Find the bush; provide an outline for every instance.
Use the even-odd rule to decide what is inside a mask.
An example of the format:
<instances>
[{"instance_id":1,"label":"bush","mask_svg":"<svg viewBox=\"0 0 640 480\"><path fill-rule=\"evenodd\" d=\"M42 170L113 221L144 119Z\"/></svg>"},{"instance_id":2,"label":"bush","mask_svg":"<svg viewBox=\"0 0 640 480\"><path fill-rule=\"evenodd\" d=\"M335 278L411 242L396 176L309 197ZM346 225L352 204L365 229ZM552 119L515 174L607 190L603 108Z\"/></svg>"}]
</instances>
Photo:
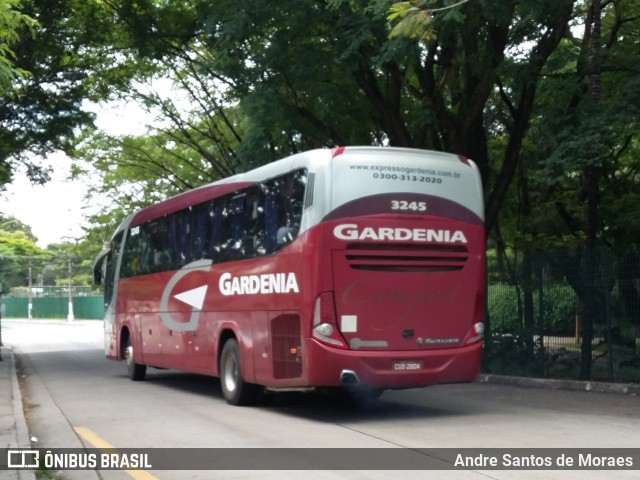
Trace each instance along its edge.
<instances>
[{"instance_id":1,"label":"bush","mask_svg":"<svg viewBox=\"0 0 640 480\"><path fill-rule=\"evenodd\" d=\"M517 292L515 287L511 285L501 283L488 286L487 299L487 305L491 328L491 331L495 333L507 333L514 332L521 329L521 322L518 311L518 305Z\"/></svg>"},{"instance_id":2,"label":"bush","mask_svg":"<svg viewBox=\"0 0 640 480\"><path fill-rule=\"evenodd\" d=\"M542 305L542 314L545 334L572 334L575 327L576 303L576 295L569 285L557 283L548 284L543 290ZM488 294L487 303L491 326L491 330L496 333L514 333L522 330L524 320L520 317L522 310L523 295L521 290L519 299L517 288L512 285L499 283L488 286ZM540 301L540 292L537 288L533 293L534 319L537 332L539 329L540 315L539 311Z\"/></svg>"}]
</instances>

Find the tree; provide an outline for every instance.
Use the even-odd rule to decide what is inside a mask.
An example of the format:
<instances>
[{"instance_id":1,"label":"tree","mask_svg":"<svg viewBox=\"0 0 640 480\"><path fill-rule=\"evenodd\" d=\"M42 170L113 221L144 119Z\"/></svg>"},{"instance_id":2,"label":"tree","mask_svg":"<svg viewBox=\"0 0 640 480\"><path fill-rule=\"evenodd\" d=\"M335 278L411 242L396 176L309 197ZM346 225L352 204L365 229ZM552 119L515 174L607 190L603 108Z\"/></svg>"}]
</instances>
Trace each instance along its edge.
<instances>
[{"instance_id":1,"label":"tree","mask_svg":"<svg viewBox=\"0 0 640 480\"><path fill-rule=\"evenodd\" d=\"M87 242L74 243L68 242L62 242L57 244L49 245L47 249L48 257L46 262L41 265L43 284L46 285L68 286L70 279L73 286L82 285L93 285L92 262L99 250L95 245L92 245Z\"/></svg>"},{"instance_id":2,"label":"tree","mask_svg":"<svg viewBox=\"0 0 640 480\"><path fill-rule=\"evenodd\" d=\"M11 44L15 43L20 37L20 31L25 27L33 32L37 24L32 18L20 12L21 5L19 0L8 0L0 4L0 92L2 92L2 96L10 89L13 82L28 77L29 73L15 65L16 54L11 48Z\"/></svg>"},{"instance_id":3,"label":"tree","mask_svg":"<svg viewBox=\"0 0 640 480\"><path fill-rule=\"evenodd\" d=\"M628 208L636 198L639 165L634 147L639 139L639 71L636 66L637 44L629 39L636 38L640 28L640 10L632 1L574 1L571 16L557 14L569 4L540 5L544 12L522 2L511 3L519 20L510 22L509 43L497 72L494 91L482 109L489 157L501 160L488 163L495 174L485 175L485 183L490 191L487 206L487 221L497 245L515 247L522 255L523 316L527 350L533 352L532 262L536 249L563 246L560 255L546 254L546 261L570 282L582 304L583 322L581 378L591 378L592 346L595 328L603 329L607 297L611 295L605 277L618 274L625 287L625 304L631 313L640 293L631 286L632 269L623 267L623 261L633 264L638 254L637 243L625 232L637 232L640 225ZM422 43L441 41L443 31L437 17L418 17L412 5L415 19L429 26L418 25L419 31L431 34ZM553 20L542 37L534 32L540 22L528 23L541 14ZM515 39L534 39L538 37L540 41L525 50L517 50ZM598 253L604 246L611 250L606 260ZM483 7L481 18L490 2L472 2ZM548 36L554 29L563 35ZM427 9L428 2L414 2ZM461 5L457 16L465 14ZM461 42L463 52L469 43ZM517 184L511 181L517 172Z\"/></svg>"},{"instance_id":4,"label":"tree","mask_svg":"<svg viewBox=\"0 0 640 480\"><path fill-rule=\"evenodd\" d=\"M148 79L160 73L172 77L196 108L187 119L170 104L153 95L140 94L138 85L119 75L117 84L124 91L159 107L169 121L165 132L212 161L212 169L222 175L230 172L222 166L228 161L235 172L302 149L338 144L385 144L453 151L474 158L481 167L488 188L487 225L491 230L518 165L519 153L533 114L536 89L547 61L565 35L573 15L573 0L535 4L528 2L466 2L453 9L439 11L431 17L436 36L420 41L399 37L389 38L390 27L385 18L391 1L331 1L327 8L311 0L280 2L277 7L254 0L237 9L237 3L221 1L212 12L199 1L186 6L179 2L138 2L133 9L128 2L110 2L107 7L122 20L117 40L128 46L127 53L103 78L109 78L136 65ZM489 161L487 140L495 134L503 135L506 143L498 161ZM508 115L491 124L486 119L489 106L502 102ZM219 126L211 117L225 120L226 135L219 135Z\"/></svg>"},{"instance_id":5,"label":"tree","mask_svg":"<svg viewBox=\"0 0 640 480\"><path fill-rule=\"evenodd\" d=\"M47 254L36 246L33 240L24 232L19 230L13 231L8 231L0 229L0 281L4 292L15 286L27 286L30 274L29 270L32 265L38 265L47 258Z\"/></svg>"},{"instance_id":6,"label":"tree","mask_svg":"<svg viewBox=\"0 0 640 480\"><path fill-rule=\"evenodd\" d=\"M487 225L490 232L496 224L535 121L540 117L539 89L552 82L556 71L567 76L571 64L581 69L580 50L565 47L573 41L569 25L584 18L586 2L564 0L560 2L482 1L448 2L428 16L431 37L417 39L389 36L391 28L384 18L392 2L332 0L326 8L312 1L292 1L273 6L255 0L238 9L236 3L221 1L213 12L202 2L136 2L105 2L101 13L110 23L114 15L120 20L112 33L104 33L107 42L115 42L121 55L116 61L99 64L94 89L143 101L162 115L163 127L153 134L161 146L176 145L176 151L163 150L167 161L172 157L175 165L187 165L184 148L205 159L210 175L201 175L202 181L249 168L302 149L336 144L375 143L453 151L470 156L480 165L487 191ZM184 103L165 98L144 85L159 75L171 78ZM615 45L621 28L631 21L631 16L612 28L611 45ZM565 104L581 96L575 88L562 98ZM627 6L623 0L608 5L622 12ZM556 142L568 130L566 126L556 131ZM578 81L582 71L564 82Z\"/></svg>"},{"instance_id":7,"label":"tree","mask_svg":"<svg viewBox=\"0 0 640 480\"><path fill-rule=\"evenodd\" d=\"M75 128L92 123L92 115L83 110L82 102L86 93L84 85L90 67L97 60L82 53L83 43L90 33L90 18L76 15L87 10L86 2L75 0L23 0L22 22L7 40L7 47L14 53L13 70L19 72L28 72L28 75L14 76L2 91L0 98L0 187L10 181L12 174L18 165L23 165L27 174L34 182L43 183L48 179L48 172L43 169L35 157L45 155L55 150L69 151L74 142ZM18 8L18 3L13 1L8 4ZM38 26L36 35L33 35L35 22ZM82 19L84 23L78 23L76 19Z\"/></svg>"},{"instance_id":8,"label":"tree","mask_svg":"<svg viewBox=\"0 0 640 480\"><path fill-rule=\"evenodd\" d=\"M337 144L383 142L371 124L372 113L360 93L358 85L345 76L344 62L321 38L328 35L340 15L313 2L291 2L274 7L252 1L239 10L234 2L220 2L213 13L202 1L186 5L181 2L139 2L133 10L126 2L110 2L103 13L108 20L115 14L121 19L120 26L107 41L117 42L123 55L116 62L101 65L93 87L97 91L107 91L115 97L142 103L160 117L160 124L143 139L126 138L108 139L101 135L86 139L76 153L76 158L89 158L90 168L78 163L78 174L95 168L104 174L101 190L117 197L120 205L133 209L162 195L168 195L255 167L296 151ZM153 88L153 80L159 76L171 79L173 86L170 96ZM121 195L125 177L130 193ZM309 18L319 18L310 31ZM136 76L128 75L135 68Z\"/></svg>"}]
</instances>

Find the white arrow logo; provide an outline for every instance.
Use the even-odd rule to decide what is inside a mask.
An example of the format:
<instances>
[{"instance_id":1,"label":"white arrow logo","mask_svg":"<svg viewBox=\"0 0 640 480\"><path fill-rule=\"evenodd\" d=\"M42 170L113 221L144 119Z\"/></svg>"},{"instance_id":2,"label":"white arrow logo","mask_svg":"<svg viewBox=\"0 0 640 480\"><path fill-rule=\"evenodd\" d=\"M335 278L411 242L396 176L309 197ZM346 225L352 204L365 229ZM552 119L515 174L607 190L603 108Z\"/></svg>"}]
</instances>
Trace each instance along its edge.
<instances>
[{"instance_id":1,"label":"white arrow logo","mask_svg":"<svg viewBox=\"0 0 640 480\"><path fill-rule=\"evenodd\" d=\"M184 292L173 296L178 300L189 305L195 309L200 310L202 309L208 286L204 285Z\"/></svg>"},{"instance_id":2,"label":"white arrow logo","mask_svg":"<svg viewBox=\"0 0 640 480\"><path fill-rule=\"evenodd\" d=\"M182 278L194 272L209 272L211 268L212 262L210 259L202 259L190 263L184 266L173 275L165 287L162 293L160 303L160 316L164 324L172 331L195 331L198 325L200 315L207 289L206 285L171 296L172 291ZM190 317L189 322L178 322L172 316L169 310L169 300L171 297L189 305L193 308Z\"/></svg>"}]
</instances>

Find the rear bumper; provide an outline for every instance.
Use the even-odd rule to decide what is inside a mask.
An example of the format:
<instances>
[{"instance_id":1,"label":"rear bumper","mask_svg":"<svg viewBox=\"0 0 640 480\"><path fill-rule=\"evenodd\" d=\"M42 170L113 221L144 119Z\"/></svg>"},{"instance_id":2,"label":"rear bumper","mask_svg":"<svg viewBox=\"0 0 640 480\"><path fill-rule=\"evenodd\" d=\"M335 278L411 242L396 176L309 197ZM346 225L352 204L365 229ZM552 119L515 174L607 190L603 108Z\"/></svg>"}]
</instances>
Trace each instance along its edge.
<instances>
[{"instance_id":1,"label":"rear bumper","mask_svg":"<svg viewBox=\"0 0 640 480\"><path fill-rule=\"evenodd\" d=\"M354 373L361 385L373 388L411 388L446 383L456 383L474 381L480 371L482 351L482 341L463 347L432 350L408 351L359 351L335 349L321 344L313 339L307 339L305 344L306 358L306 378L309 386L342 386L341 377L345 371ZM414 370L398 370L393 367L398 362L418 362L422 367Z\"/></svg>"}]
</instances>

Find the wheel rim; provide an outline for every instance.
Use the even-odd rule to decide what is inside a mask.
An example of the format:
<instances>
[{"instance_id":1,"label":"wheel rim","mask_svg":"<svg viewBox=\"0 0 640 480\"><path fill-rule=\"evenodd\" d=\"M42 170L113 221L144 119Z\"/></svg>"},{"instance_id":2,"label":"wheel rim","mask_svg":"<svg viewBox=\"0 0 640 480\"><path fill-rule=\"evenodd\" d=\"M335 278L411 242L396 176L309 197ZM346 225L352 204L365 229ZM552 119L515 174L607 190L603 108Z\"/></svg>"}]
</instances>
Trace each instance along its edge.
<instances>
[{"instance_id":1,"label":"wheel rim","mask_svg":"<svg viewBox=\"0 0 640 480\"><path fill-rule=\"evenodd\" d=\"M230 392L234 392L237 388L238 376L238 365L233 355L228 355L226 359L225 358L223 380L226 391Z\"/></svg>"},{"instance_id":2,"label":"wheel rim","mask_svg":"<svg viewBox=\"0 0 640 480\"><path fill-rule=\"evenodd\" d=\"M128 345L125 351L125 363L128 369L132 368L133 362L133 347L130 345Z\"/></svg>"}]
</instances>

